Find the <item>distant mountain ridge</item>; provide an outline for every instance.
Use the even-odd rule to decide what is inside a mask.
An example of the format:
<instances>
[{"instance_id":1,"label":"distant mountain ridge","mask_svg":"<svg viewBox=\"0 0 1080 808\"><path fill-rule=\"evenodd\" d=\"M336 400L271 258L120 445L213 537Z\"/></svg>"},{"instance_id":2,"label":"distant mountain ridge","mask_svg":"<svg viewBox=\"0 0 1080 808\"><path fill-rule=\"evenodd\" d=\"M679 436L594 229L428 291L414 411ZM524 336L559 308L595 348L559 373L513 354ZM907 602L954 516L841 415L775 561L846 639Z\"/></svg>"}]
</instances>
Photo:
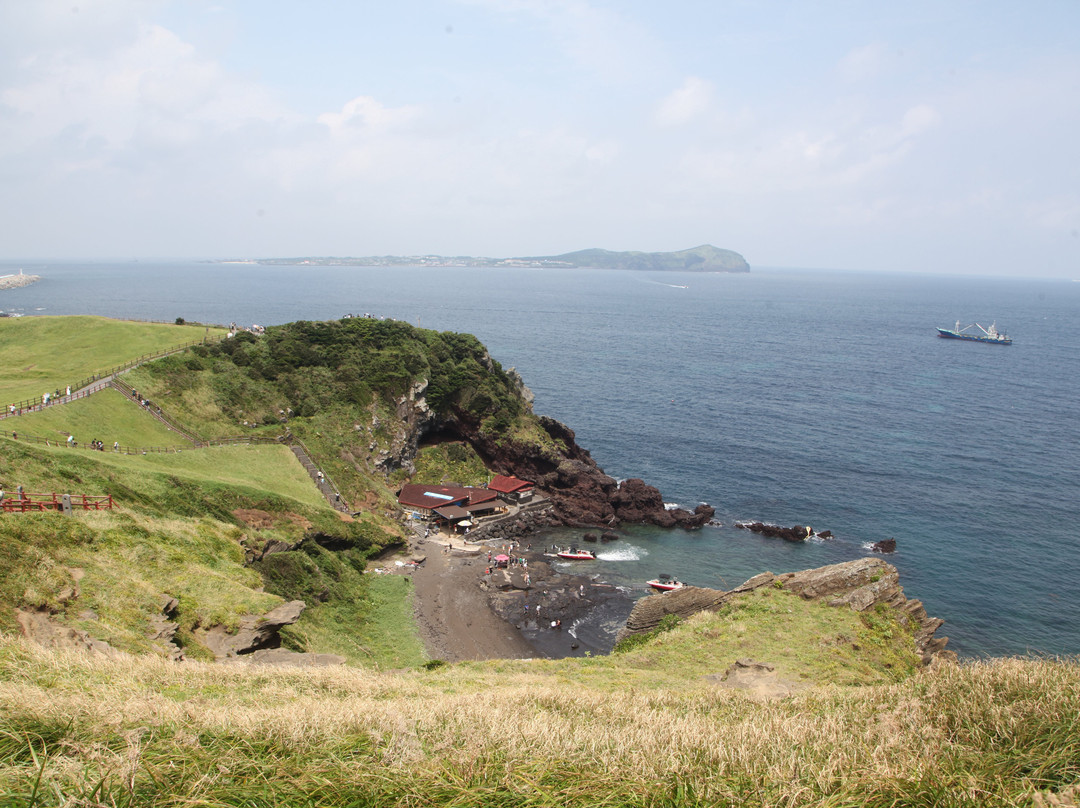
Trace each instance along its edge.
<instances>
[{"instance_id":1,"label":"distant mountain ridge","mask_svg":"<svg viewBox=\"0 0 1080 808\"><path fill-rule=\"evenodd\" d=\"M750 272L749 264L742 255L736 252L706 244L690 249L672 252L650 252L628 251L618 252L601 249L587 249L555 256L519 259L529 261L560 262L580 267L612 269L663 271L726 272Z\"/></svg>"},{"instance_id":2,"label":"distant mountain ridge","mask_svg":"<svg viewBox=\"0 0 1080 808\"><path fill-rule=\"evenodd\" d=\"M724 272L750 272L750 267L744 257L737 252L708 245L703 245L690 249L672 252L611 251L602 249L589 249L552 256L500 258L461 256L450 257L435 255L345 257L307 257L215 260L211 263L244 263L283 266L418 266L439 267L513 267L560 268L569 267L661 271Z\"/></svg>"}]
</instances>

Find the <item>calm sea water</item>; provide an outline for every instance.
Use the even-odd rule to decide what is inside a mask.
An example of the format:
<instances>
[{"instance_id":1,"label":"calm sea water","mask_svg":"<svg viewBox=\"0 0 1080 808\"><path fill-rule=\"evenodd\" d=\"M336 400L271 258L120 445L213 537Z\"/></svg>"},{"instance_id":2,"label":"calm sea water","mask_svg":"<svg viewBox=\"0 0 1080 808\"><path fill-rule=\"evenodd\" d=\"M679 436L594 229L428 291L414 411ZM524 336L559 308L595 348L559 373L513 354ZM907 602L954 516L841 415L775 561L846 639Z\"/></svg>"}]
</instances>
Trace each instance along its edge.
<instances>
[{"instance_id":1,"label":"calm sea water","mask_svg":"<svg viewBox=\"0 0 1080 808\"><path fill-rule=\"evenodd\" d=\"M30 287L0 292L0 308L45 315L87 313L118 317L266 325L366 313L403 319L431 329L475 332L504 366L516 366L537 396L535 410L567 422L609 475L642 478L662 489L666 500L690 507L706 500L724 524L692 533L633 527L620 542L602 546L596 572L644 594L644 581L662 572L701 586L731 587L763 570L785 572L860 557L869 542L894 536L902 585L948 623L942 631L960 654L1080 653L1080 336L1080 282L765 270L741 276L592 271L258 267L245 264L21 264L44 279ZM830 541L794 545L730 527L743 518L806 525L837 535ZM957 321L996 322L1016 340L1008 347L940 340L934 329Z\"/></svg>"}]
</instances>

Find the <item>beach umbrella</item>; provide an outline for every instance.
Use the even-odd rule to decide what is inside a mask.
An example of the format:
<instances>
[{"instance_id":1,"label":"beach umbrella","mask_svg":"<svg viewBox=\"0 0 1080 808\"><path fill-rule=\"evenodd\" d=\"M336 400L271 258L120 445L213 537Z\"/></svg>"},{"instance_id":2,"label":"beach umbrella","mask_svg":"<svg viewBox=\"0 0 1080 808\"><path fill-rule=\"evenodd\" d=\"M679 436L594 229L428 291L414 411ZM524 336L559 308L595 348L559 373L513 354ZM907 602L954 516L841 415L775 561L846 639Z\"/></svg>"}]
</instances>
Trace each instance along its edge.
<instances>
[{"instance_id":1,"label":"beach umbrella","mask_svg":"<svg viewBox=\"0 0 1080 808\"><path fill-rule=\"evenodd\" d=\"M504 554L499 554L494 557L494 561L501 562L509 561L509 556Z\"/></svg>"}]
</instances>

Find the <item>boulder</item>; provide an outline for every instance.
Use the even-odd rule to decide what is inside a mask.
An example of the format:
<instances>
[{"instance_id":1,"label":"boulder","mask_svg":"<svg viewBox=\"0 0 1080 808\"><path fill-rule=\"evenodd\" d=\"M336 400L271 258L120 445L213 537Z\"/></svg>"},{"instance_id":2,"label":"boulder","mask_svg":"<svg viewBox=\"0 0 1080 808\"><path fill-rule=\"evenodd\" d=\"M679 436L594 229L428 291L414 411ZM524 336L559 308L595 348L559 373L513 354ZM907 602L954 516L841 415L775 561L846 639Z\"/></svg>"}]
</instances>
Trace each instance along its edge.
<instances>
[{"instance_id":1,"label":"boulder","mask_svg":"<svg viewBox=\"0 0 1080 808\"><path fill-rule=\"evenodd\" d=\"M711 522L715 514L715 509L708 505L703 503L698 505L692 513L681 509L675 509L668 512L675 520L677 526L686 529L695 529Z\"/></svg>"},{"instance_id":2,"label":"boulder","mask_svg":"<svg viewBox=\"0 0 1080 808\"><path fill-rule=\"evenodd\" d=\"M887 553L893 553L896 549L896 541L894 538L890 538L873 543L870 548L872 552Z\"/></svg>"}]
</instances>

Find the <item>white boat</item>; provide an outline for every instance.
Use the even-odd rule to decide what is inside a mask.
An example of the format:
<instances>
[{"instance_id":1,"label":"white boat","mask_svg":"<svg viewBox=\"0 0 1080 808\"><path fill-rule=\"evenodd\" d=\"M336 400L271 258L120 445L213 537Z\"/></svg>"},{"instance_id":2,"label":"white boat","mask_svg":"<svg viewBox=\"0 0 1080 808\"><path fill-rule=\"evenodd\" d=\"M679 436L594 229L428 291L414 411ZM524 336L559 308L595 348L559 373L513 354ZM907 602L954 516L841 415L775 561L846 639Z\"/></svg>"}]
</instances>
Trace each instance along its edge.
<instances>
[{"instance_id":1,"label":"white boat","mask_svg":"<svg viewBox=\"0 0 1080 808\"><path fill-rule=\"evenodd\" d=\"M571 548L567 550L561 550L556 553L557 557L569 560L595 560L597 555L593 552L588 550L583 550L575 548Z\"/></svg>"},{"instance_id":2,"label":"white boat","mask_svg":"<svg viewBox=\"0 0 1080 808\"><path fill-rule=\"evenodd\" d=\"M649 586L660 591L671 591L680 589L686 586L684 583L674 579L654 579L647 582Z\"/></svg>"}]
</instances>

